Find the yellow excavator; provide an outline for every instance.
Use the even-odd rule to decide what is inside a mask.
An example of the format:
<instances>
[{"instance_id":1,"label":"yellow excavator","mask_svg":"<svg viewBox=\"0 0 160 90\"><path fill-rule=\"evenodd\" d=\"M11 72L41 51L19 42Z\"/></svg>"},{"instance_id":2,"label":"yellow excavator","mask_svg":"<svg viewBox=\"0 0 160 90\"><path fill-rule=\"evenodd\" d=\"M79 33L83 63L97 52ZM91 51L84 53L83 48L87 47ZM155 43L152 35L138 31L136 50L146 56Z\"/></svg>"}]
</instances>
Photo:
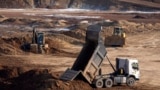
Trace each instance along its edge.
<instances>
[{"instance_id":1,"label":"yellow excavator","mask_svg":"<svg viewBox=\"0 0 160 90\"><path fill-rule=\"evenodd\" d=\"M122 48L125 44L126 39L125 41L126 37L126 35L122 27L116 26L118 27L114 27L113 34L110 36L106 36L105 39L105 43L104 41L105 46L122 46Z\"/></svg>"}]
</instances>

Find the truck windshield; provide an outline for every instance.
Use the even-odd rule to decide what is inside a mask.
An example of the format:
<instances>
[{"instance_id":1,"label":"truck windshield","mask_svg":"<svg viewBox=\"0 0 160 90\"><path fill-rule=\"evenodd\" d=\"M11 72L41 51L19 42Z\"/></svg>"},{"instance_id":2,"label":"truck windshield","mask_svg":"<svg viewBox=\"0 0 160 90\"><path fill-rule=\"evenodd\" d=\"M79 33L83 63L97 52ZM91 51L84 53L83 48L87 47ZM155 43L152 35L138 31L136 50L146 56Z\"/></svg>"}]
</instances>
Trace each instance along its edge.
<instances>
[{"instance_id":1,"label":"truck windshield","mask_svg":"<svg viewBox=\"0 0 160 90\"><path fill-rule=\"evenodd\" d=\"M138 64L139 63L132 63L132 67L133 69L137 69L138 70L139 69Z\"/></svg>"}]
</instances>

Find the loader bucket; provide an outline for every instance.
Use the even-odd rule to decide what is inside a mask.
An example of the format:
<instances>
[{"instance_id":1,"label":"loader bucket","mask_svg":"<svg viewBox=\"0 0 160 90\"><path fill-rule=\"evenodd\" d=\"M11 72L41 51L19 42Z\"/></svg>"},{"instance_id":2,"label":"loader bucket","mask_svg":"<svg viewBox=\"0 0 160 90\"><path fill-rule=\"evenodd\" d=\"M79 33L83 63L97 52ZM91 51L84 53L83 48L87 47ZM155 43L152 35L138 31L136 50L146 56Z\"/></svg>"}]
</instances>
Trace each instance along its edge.
<instances>
[{"instance_id":1,"label":"loader bucket","mask_svg":"<svg viewBox=\"0 0 160 90\"><path fill-rule=\"evenodd\" d=\"M112 35L114 36L109 36L105 38L105 46L122 46L122 48L125 44L125 38L118 36L116 36Z\"/></svg>"}]
</instances>

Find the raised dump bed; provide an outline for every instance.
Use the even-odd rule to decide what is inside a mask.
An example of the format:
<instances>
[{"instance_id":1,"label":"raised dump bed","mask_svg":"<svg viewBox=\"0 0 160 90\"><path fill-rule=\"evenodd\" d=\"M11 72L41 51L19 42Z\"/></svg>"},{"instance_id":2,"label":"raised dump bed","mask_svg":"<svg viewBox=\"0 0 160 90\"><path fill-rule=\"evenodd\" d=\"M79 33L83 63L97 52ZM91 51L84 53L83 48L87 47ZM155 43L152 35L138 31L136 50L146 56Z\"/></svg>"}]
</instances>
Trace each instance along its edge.
<instances>
[{"instance_id":1,"label":"raised dump bed","mask_svg":"<svg viewBox=\"0 0 160 90\"><path fill-rule=\"evenodd\" d=\"M103 42L100 36L101 26L96 24L97 25L91 25L87 28L86 37L86 42L83 47L79 55L73 65L71 69L67 69L62 75L60 78L60 79L65 80L69 80L69 81L74 79L81 75L82 76L83 76L91 85L96 75L100 75L99 74L100 67L107 53L107 52L103 43L101 42Z\"/></svg>"}]
</instances>

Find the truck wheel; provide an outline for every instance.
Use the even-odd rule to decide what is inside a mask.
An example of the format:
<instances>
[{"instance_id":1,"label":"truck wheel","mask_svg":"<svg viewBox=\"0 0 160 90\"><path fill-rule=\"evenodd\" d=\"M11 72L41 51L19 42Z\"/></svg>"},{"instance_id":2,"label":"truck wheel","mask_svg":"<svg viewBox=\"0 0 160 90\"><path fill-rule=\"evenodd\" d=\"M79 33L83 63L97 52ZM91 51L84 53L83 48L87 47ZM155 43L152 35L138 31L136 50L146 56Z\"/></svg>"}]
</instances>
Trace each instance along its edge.
<instances>
[{"instance_id":1,"label":"truck wheel","mask_svg":"<svg viewBox=\"0 0 160 90\"><path fill-rule=\"evenodd\" d=\"M135 83L135 79L133 77L129 77L127 80L126 84L131 87L132 85L133 87Z\"/></svg>"},{"instance_id":2,"label":"truck wheel","mask_svg":"<svg viewBox=\"0 0 160 90\"><path fill-rule=\"evenodd\" d=\"M97 79L95 82L95 87L98 88L102 88L103 86L103 80L101 79Z\"/></svg>"},{"instance_id":3,"label":"truck wheel","mask_svg":"<svg viewBox=\"0 0 160 90\"><path fill-rule=\"evenodd\" d=\"M112 79L111 78L107 78L105 81L105 87L109 87L108 88L112 87L113 83Z\"/></svg>"}]
</instances>

